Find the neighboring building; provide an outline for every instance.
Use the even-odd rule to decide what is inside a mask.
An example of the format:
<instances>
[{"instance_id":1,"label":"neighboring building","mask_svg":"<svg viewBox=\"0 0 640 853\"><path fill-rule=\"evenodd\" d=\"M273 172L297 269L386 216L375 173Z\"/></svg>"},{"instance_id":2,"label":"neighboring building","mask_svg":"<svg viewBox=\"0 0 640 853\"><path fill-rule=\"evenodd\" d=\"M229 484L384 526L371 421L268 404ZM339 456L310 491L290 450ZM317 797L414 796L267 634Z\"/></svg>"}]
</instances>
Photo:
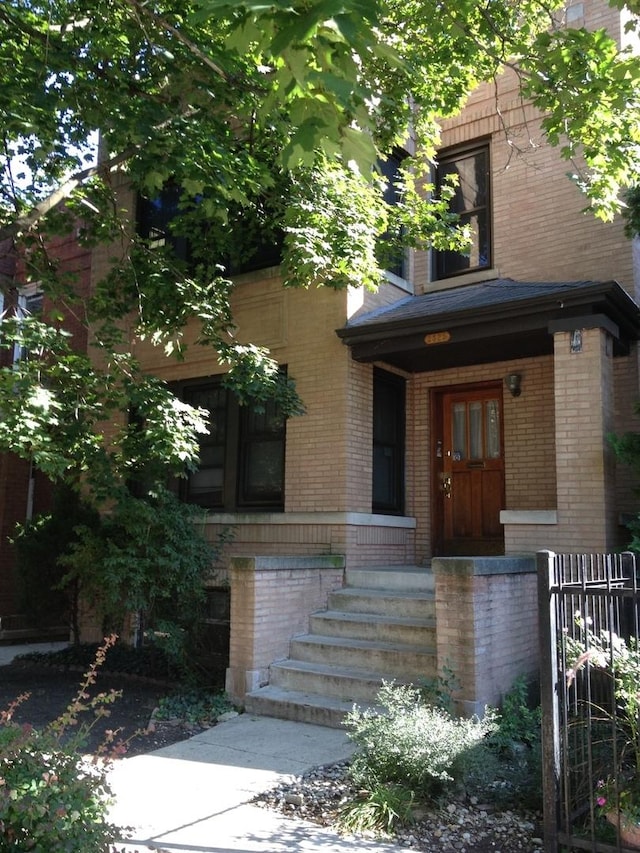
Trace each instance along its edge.
<instances>
[{"instance_id":1,"label":"neighboring building","mask_svg":"<svg viewBox=\"0 0 640 853\"><path fill-rule=\"evenodd\" d=\"M59 613L49 611L45 621L36 624L26 616L21 605L20 583L16 573L15 553L10 541L15 534L17 524L22 524L34 517L49 510L52 497L51 483L33 465L13 454L0 454L0 641L50 635L51 629L57 637L64 622ZM23 285L25 278L20 260L13 252L12 241L8 240L0 245L0 278L5 296L0 291L0 312L48 316L52 306L35 283ZM75 275L75 283L81 297L86 298L89 294L91 267L91 252L78 246L75 233L63 238L56 238L49 247L50 258L58 260L67 272ZM74 346L80 351L87 350L87 330L71 313L63 324L73 336ZM16 360L26 357L26 353L15 347L11 350L0 350L0 366L11 366Z\"/></svg>"},{"instance_id":2,"label":"neighboring building","mask_svg":"<svg viewBox=\"0 0 640 853\"><path fill-rule=\"evenodd\" d=\"M507 73L497 85L478 88L459 117L445 122L436 182L452 171L460 176L456 205L476 234L470 255L410 253L378 292L282 289L278 266L237 275L233 306L239 340L266 346L294 380L307 412L284 423L275 410L259 415L240 409L220 384L221 368L211 351L193 344L184 362L166 361L161 351L141 344L136 353L146 369L175 384L185 399L211 409L215 428L202 445L202 468L187 481L185 497L207 507L211 535L231 525L235 535L226 552L231 594L231 656L226 684L239 697L268 681L270 662L287 656L289 638L307 630L309 612L325 605L328 592L342 583L343 571L372 566L435 568L438 666L452 660L468 678L463 697L469 709L497 699L521 669L535 670L536 590L532 555L539 549L586 552L619 549L629 539L621 519L635 508L628 472L618 470L606 435L637 428L632 409L639 393L637 343L640 328L632 248L619 221L607 225L582 212L585 200L565 175L566 165L541 138L537 114L520 101L515 79ZM604 25L623 34L619 14L598 0L585 0L569 10L576 25ZM108 251L94 255L92 277L102 277L108 264ZM528 150L518 156L505 138L505 129Z\"/></svg>"}]
</instances>

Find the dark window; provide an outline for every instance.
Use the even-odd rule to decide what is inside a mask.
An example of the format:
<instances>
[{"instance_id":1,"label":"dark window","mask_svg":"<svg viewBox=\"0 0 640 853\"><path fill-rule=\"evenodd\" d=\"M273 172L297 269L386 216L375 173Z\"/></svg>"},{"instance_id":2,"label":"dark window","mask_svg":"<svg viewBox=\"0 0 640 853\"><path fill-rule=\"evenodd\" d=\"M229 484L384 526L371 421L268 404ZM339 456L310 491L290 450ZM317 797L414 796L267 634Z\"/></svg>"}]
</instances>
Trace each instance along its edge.
<instances>
[{"instance_id":1,"label":"dark window","mask_svg":"<svg viewBox=\"0 0 640 853\"><path fill-rule=\"evenodd\" d=\"M202 228L200 254L198 258L188 237L176 234L170 225L180 212L180 187L170 181L156 198L150 200L140 194L137 205L137 230L139 235L147 240L152 248L169 246L175 257L191 265L203 260L220 264L229 276L258 270L281 264L283 232L273 226L273 219L266 204L258 202L255 210L231 212L229 223L225 230L222 225L216 234L200 222L198 227ZM193 205L197 210L197 199Z\"/></svg>"},{"instance_id":2,"label":"dark window","mask_svg":"<svg viewBox=\"0 0 640 853\"><path fill-rule=\"evenodd\" d=\"M189 502L217 510L256 509L276 511L284 509L284 472L286 420L275 403L269 402L258 408L240 406L235 396L217 379L185 384L176 391L189 404L207 409L210 413L209 434L200 438L200 461L197 471L189 474L182 486L183 498Z\"/></svg>"},{"instance_id":3,"label":"dark window","mask_svg":"<svg viewBox=\"0 0 640 853\"><path fill-rule=\"evenodd\" d=\"M372 508L374 512L393 514L402 514L404 510L404 450L405 428L405 383L403 379L385 371L375 370L373 383L373 489Z\"/></svg>"},{"instance_id":4,"label":"dark window","mask_svg":"<svg viewBox=\"0 0 640 853\"><path fill-rule=\"evenodd\" d=\"M384 201L392 207L398 204L401 195L400 186L402 176L401 165L407 155L399 149L383 161L379 161L378 166L386 182L386 188L384 194ZM401 235L388 232L380 237L379 254L379 260L385 270L405 279L407 274L404 248L398 244L398 239Z\"/></svg>"},{"instance_id":5,"label":"dark window","mask_svg":"<svg viewBox=\"0 0 640 853\"><path fill-rule=\"evenodd\" d=\"M147 240L152 248L165 247L171 247L173 253L176 258L188 262L190 258L190 247L186 237L176 235L172 232L171 223L179 213L180 188L172 183L168 183L157 197L151 200L139 194L137 206L137 226L138 234Z\"/></svg>"},{"instance_id":6,"label":"dark window","mask_svg":"<svg viewBox=\"0 0 640 853\"><path fill-rule=\"evenodd\" d=\"M469 271L484 269L491 267L490 191L489 148L487 144L481 147L467 148L444 154L439 157L435 178L436 191L439 192L448 176L456 175L459 180L450 207L460 218L460 223L470 225L472 239L468 254L450 251L437 252L435 262L435 277L440 279Z\"/></svg>"}]
</instances>

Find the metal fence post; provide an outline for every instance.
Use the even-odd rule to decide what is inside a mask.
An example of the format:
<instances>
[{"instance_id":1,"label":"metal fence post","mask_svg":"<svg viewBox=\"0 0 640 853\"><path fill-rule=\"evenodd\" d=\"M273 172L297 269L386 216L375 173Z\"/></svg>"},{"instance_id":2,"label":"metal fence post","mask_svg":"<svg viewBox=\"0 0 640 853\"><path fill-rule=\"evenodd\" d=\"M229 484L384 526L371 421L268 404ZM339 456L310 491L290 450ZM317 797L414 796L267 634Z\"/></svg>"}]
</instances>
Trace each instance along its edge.
<instances>
[{"instance_id":1,"label":"metal fence post","mask_svg":"<svg viewBox=\"0 0 640 853\"><path fill-rule=\"evenodd\" d=\"M557 646L557 635L554 603L552 599L552 589L556 582L554 567L555 563L555 553L550 551L539 551L537 557L539 629L540 645L540 678L542 721L542 784L544 819L544 853L557 853L558 847L560 755Z\"/></svg>"}]
</instances>

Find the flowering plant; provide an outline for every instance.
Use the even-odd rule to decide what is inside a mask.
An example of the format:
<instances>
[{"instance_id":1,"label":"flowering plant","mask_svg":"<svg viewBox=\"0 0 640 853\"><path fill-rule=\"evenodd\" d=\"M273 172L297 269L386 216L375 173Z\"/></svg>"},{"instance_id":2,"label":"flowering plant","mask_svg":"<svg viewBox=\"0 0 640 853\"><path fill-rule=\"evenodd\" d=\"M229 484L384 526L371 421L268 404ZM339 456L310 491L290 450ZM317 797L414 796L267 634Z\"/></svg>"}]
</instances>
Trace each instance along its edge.
<instances>
[{"instance_id":1,"label":"flowering plant","mask_svg":"<svg viewBox=\"0 0 640 853\"><path fill-rule=\"evenodd\" d=\"M605 816L613 814L620 815L626 824L640 824L640 790L637 783L629 785L624 779L616 782L615 778L610 777L605 780L599 780L597 784L595 801L600 812Z\"/></svg>"},{"instance_id":2,"label":"flowering plant","mask_svg":"<svg viewBox=\"0 0 640 853\"><path fill-rule=\"evenodd\" d=\"M636 636L626 640L610 630L592 631L590 620L576 613L576 624L579 630L579 638L566 636L565 641L570 668L567 672L567 680L570 685L578 671L587 664L606 672L613 680L613 707L602 709L611 723L615 738L616 765L608 778L597 783L596 794L596 804L603 815L616 814L624 824L640 824L640 644Z\"/></svg>"}]
</instances>

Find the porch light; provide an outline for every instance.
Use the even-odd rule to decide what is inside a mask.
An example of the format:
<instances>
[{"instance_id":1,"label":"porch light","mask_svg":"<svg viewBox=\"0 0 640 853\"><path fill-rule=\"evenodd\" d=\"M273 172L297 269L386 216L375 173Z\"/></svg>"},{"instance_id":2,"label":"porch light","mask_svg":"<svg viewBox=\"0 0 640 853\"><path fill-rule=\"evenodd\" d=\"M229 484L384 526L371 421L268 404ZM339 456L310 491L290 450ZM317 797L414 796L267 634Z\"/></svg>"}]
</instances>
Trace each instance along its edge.
<instances>
[{"instance_id":1,"label":"porch light","mask_svg":"<svg viewBox=\"0 0 640 853\"><path fill-rule=\"evenodd\" d=\"M521 393L521 382L522 376L518 373L509 373L505 378L505 384L510 393L514 397L518 397Z\"/></svg>"}]
</instances>

